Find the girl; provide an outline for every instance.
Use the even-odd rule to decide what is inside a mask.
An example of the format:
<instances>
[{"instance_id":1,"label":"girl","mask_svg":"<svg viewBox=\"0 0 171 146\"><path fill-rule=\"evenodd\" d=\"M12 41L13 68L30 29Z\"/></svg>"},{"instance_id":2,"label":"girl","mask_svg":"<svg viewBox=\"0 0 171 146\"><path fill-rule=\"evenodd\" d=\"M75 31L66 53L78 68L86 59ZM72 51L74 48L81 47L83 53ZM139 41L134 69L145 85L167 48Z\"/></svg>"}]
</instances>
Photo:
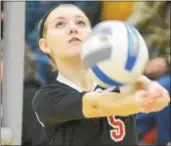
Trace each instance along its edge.
<instances>
[{"instance_id":1,"label":"girl","mask_svg":"<svg viewBox=\"0 0 171 146\"><path fill-rule=\"evenodd\" d=\"M119 89L112 87L108 89L103 89L94 83L84 66L84 65L80 57L80 51L81 45L86 39L91 31L91 26L89 20L85 14L78 8L76 6L64 4L57 7L52 10L45 15L40 23L40 36L39 45L42 51L50 56L56 67L58 74L55 81L44 86L36 93L33 102L33 107L38 119L42 126L49 140L49 145L124 145L128 144L132 145L137 144L136 137L134 115L139 112L148 112L159 111L169 104L169 96L166 90L156 83L149 80L143 76L139 77L136 82L129 86L130 91L122 92L120 93Z\"/></svg>"}]
</instances>

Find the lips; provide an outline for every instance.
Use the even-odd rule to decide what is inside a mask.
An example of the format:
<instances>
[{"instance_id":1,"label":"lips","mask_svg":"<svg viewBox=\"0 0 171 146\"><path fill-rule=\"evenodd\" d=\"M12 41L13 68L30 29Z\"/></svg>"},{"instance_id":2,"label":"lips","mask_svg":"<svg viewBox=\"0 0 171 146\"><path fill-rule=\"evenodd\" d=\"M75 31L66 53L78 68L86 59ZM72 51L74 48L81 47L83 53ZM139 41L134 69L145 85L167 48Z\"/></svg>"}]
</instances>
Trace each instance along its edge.
<instances>
[{"instance_id":1,"label":"lips","mask_svg":"<svg viewBox=\"0 0 171 146\"><path fill-rule=\"evenodd\" d=\"M77 41L81 42L81 41L78 37L74 37L70 39L69 42L69 43Z\"/></svg>"}]
</instances>

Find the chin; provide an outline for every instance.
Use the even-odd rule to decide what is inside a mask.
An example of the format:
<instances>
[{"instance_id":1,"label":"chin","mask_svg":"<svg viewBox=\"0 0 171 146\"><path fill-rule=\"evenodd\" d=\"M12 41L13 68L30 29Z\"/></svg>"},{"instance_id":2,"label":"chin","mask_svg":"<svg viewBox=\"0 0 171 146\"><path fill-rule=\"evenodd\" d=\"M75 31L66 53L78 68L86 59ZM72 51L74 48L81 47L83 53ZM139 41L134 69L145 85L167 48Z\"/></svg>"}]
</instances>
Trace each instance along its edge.
<instances>
[{"instance_id":1,"label":"chin","mask_svg":"<svg viewBox=\"0 0 171 146\"><path fill-rule=\"evenodd\" d=\"M80 56L81 51L80 46L78 47L74 47L70 48L70 52L67 52L72 56L78 56L79 55Z\"/></svg>"}]
</instances>

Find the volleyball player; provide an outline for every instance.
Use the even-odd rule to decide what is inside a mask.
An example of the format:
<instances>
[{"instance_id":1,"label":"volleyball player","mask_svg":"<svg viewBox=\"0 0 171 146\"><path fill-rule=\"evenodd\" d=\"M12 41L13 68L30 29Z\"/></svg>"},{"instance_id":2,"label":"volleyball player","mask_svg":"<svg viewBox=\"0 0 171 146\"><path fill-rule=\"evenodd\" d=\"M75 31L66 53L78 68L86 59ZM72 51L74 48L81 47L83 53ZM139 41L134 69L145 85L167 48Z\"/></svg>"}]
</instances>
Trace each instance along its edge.
<instances>
[{"instance_id":1,"label":"volleyball player","mask_svg":"<svg viewBox=\"0 0 171 146\"><path fill-rule=\"evenodd\" d=\"M108 89L104 89L95 84L85 68L83 63L80 58L80 49L81 45L86 39L91 31L91 26L88 18L77 6L64 4L57 7L47 13L42 19L40 23L40 36L39 45L42 51L50 56L56 67L58 74L55 81L43 86L36 94L33 101L33 107L38 119L42 126L49 140L49 145L136 145L137 141L134 115L139 112L143 112L147 113L161 110L168 105L170 99L167 91L158 84L149 80L143 76L139 77L130 87L129 90L121 92L119 88L112 87Z\"/></svg>"}]
</instances>

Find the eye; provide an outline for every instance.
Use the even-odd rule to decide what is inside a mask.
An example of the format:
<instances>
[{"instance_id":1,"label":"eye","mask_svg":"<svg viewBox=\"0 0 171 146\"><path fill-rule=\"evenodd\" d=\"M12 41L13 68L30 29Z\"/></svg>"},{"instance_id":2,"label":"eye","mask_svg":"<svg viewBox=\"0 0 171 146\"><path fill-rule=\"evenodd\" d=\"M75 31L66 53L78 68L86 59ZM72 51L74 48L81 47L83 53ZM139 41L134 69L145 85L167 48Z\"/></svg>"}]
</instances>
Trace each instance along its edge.
<instances>
[{"instance_id":1,"label":"eye","mask_svg":"<svg viewBox=\"0 0 171 146\"><path fill-rule=\"evenodd\" d=\"M80 26L85 26L87 24L82 20L80 20L76 23Z\"/></svg>"},{"instance_id":2,"label":"eye","mask_svg":"<svg viewBox=\"0 0 171 146\"><path fill-rule=\"evenodd\" d=\"M61 22L57 22L55 25L56 29L57 28L64 26L66 24L64 22L60 21Z\"/></svg>"}]
</instances>

